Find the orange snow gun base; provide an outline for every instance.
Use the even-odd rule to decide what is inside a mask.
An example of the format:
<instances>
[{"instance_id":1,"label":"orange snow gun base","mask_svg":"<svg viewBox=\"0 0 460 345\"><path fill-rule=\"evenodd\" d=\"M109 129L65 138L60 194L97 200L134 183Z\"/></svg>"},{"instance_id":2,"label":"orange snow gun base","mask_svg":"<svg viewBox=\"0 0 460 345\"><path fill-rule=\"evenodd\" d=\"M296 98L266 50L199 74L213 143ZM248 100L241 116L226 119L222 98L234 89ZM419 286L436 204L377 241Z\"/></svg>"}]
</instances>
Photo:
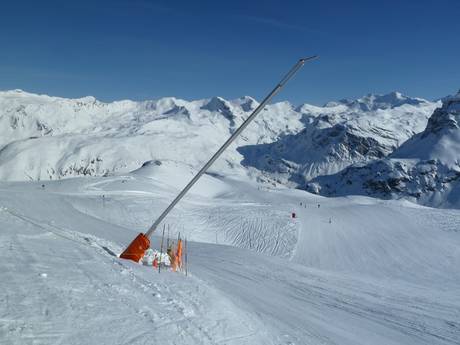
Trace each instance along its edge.
<instances>
[{"instance_id":1,"label":"orange snow gun base","mask_svg":"<svg viewBox=\"0 0 460 345\"><path fill-rule=\"evenodd\" d=\"M131 243L120 256L120 258L131 260L137 262L139 262L143 257L145 252L150 246L150 242L149 238L142 233L140 233Z\"/></svg>"}]
</instances>

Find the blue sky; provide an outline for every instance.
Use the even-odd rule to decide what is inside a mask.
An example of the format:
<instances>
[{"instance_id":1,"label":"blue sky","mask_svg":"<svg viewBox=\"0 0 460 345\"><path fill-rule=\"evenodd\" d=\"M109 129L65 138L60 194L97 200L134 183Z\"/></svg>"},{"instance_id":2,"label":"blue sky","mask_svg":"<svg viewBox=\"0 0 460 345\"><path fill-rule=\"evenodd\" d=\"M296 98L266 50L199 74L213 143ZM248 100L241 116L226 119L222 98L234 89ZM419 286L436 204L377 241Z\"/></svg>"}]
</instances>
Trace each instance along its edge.
<instances>
[{"instance_id":1,"label":"blue sky","mask_svg":"<svg viewBox=\"0 0 460 345\"><path fill-rule=\"evenodd\" d=\"M28 91L66 97L92 95L104 101L119 99L154 99L168 95L188 99L206 98L217 95L228 98L250 95L260 100L300 56L319 54L320 58L306 66L277 98L298 104L306 102L316 104L343 98L355 98L368 93L385 93L396 90L412 96L435 99L457 91L460 87L460 0L346 1L174 1L122 0L100 1L44 1L3 1L0 8L0 90L20 88Z\"/></svg>"}]
</instances>

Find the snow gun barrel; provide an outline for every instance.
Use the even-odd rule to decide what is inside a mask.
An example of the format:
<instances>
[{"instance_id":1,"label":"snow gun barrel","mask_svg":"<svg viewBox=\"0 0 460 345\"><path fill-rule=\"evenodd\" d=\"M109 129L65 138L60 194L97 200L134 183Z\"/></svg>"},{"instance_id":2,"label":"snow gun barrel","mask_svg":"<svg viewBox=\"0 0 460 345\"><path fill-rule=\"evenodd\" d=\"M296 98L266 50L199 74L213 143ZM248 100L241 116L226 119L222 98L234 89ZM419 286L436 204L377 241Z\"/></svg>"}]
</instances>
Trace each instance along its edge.
<instances>
[{"instance_id":1,"label":"snow gun barrel","mask_svg":"<svg viewBox=\"0 0 460 345\"><path fill-rule=\"evenodd\" d=\"M151 226L145 234L140 233L119 257L131 260L138 262L143 256L145 252L150 246L150 242L149 238L161 222L167 215L191 188L198 180L227 148L253 120L265 106L284 86L297 72L306 62L317 58L317 55L313 56L302 58L296 63L274 88L263 100L255 110L227 140L211 158L200 170L176 197Z\"/></svg>"}]
</instances>

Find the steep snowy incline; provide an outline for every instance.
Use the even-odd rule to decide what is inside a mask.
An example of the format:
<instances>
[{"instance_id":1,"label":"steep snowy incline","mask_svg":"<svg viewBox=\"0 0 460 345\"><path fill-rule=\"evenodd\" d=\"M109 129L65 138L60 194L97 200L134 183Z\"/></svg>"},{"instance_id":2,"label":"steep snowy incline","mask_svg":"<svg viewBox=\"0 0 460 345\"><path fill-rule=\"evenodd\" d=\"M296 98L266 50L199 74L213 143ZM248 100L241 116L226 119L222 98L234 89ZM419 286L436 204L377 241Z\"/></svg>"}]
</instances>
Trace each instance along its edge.
<instances>
[{"instance_id":1,"label":"steep snowy incline","mask_svg":"<svg viewBox=\"0 0 460 345\"><path fill-rule=\"evenodd\" d=\"M1 316L0 339L13 344L32 344L34 340L43 339L42 343L100 344L146 343L217 344L457 344L460 337L460 297L458 293L460 256L460 212L455 210L429 209L405 202L383 201L363 197L341 198L322 198L299 190L279 189L264 189L243 181L207 175L178 206L168 218L172 238L179 231L191 240L189 250L190 277L169 273L159 274L151 268L116 259L110 252L117 253L153 220L178 191L164 181L172 175L180 185L183 166L152 164L131 174L105 178L81 178L39 183L0 183L0 222L1 270L7 278L0 281ZM158 248L160 239L155 236L151 245ZM290 212L297 212L293 220Z\"/></svg>"},{"instance_id":2,"label":"steep snowy incline","mask_svg":"<svg viewBox=\"0 0 460 345\"><path fill-rule=\"evenodd\" d=\"M460 177L460 129L459 125L460 117L460 93L444 99L442 107L435 110L429 120L425 130L409 140L387 158L373 162L363 166L352 166L334 175L319 177L311 182L308 186L308 190L325 195L339 195L360 194L376 196L384 198L407 198L420 204L438 207L460 207L460 186L458 182Z\"/></svg>"}]
</instances>

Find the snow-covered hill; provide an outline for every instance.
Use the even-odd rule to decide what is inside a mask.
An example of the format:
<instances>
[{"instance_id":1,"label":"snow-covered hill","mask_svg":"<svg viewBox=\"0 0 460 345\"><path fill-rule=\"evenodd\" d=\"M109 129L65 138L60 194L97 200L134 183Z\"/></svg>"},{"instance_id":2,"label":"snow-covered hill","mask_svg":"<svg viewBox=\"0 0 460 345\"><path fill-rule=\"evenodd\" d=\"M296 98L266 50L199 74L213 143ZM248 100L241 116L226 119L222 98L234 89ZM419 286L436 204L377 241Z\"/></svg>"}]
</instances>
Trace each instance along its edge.
<instances>
[{"instance_id":1,"label":"snow-covered hill","mask_svg":"<svg viewBox=\"0 0 460 345\"><path fill-rule=\"evenodd\" d=\"M157 270L115 257L140 231L145 230L177 193L190 171L180 166L152 162L130 174L106 177L87 177L45 182L0 182L0 343L9 345L58 344L80 345L95 344L165 344L292 345L296 344L351 345L455 345L460 337L460 301L458 292L460 256L460 211L424 208L407 202L385 201L363 197L325 198L298 190L283 188L261 189L260 185L241 180L206 175L177 206L165 220L172 238L179 232L188 238L188 276L163 270L159 275ZM152 238L152 248L158 249L162 240L158 231Z\"/></svg>"},{"instance_id":2,"label":"snow-covered hill","mask_svg":"<svg viewBox=\"0 0 460 345\"><path fill-rule=\"evenodd\" d=\"M436 109L430 118L424 131L414 136L385 159L377 160L366 165L350 167L334 175L318 177L308 185L308 190L325 195L363 194L387 198L397 198L404 197L425 205L449 207L460 207L460 92L453 96L446 97L441 108Z\"/></svg>"},{"instance_id":3,"label":"snow-covered hill","mask_svg":"<svg viewBox=\"0 0 460 345\"><path fill-rule=\"evenodd\" d=\"M191 101L169 98L143 102L123 101L104 103L93 98L69 99L32 94L18 90L0 92L0 180L46 180L85 175L102 176L135 170L148 161L180 163L195 169L201 166L258 104L250 96L228 101L218 97L203 100ZM264 181L277 180L288 185L304 185L304 181L316 176L335 172L351 164L385 156L415 133L421 131L436 104L417 98L410 98L397 93L381 96L370 95L354 101L345 100L318 107L305 104L297 108L285 101L268 106L225 153L212 169L224 175L249 175Z\"/></svg>"}]
</instances>

